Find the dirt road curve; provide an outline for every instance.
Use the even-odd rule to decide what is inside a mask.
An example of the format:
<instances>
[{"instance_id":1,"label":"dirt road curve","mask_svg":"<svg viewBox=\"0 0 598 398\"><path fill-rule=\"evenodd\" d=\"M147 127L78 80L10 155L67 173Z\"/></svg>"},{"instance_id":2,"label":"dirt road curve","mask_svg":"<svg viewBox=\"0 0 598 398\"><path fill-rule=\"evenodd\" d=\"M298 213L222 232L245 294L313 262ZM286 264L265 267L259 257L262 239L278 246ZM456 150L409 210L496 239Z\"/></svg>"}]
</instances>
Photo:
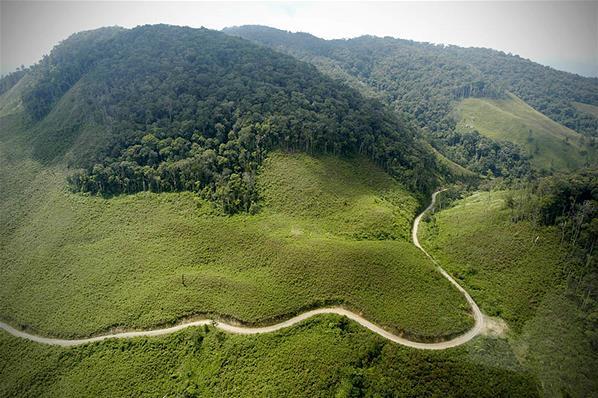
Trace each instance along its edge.
<instances>
[{"instance_id":1,"label":"dirt road curve","mask_svg":"<svg viewBox=\"0 0 598 398\"><path fill-rule=\"evenodd\" d=\"M294 325L316 315L325 314L338 314L353 320L368 329L387 339L402 345L419 349L441 350L461 345L467 342L482 332L484 325L484 317L477 305L466 291L448 274L436 262L420 245L417 235L419 224L424 214L433 208L437 194L443 191L433 193L431 204L415 219L412 232L413 243L429 257L436 265L438 271L454 285L465 297L471 307L475 322L474 327L465 333L450 340L436 343L424 343L412 341L393 334L372 323L364 318L342 307L326 307L305 312L287 320L270 326L256 327L237 326L222 322L216 322L209 319L185 322L175 326L143 331L134 331L110 334L82 339L75 339L69 340L43 337L27 333L16 329L6 323L0 322L0 328L15 336L44 344L64 346L76 346L113 338L127 338L166 335L188 327L212 324L224 331L239 334L254 334L274 332Z\"/></svg>"}]
</instances>

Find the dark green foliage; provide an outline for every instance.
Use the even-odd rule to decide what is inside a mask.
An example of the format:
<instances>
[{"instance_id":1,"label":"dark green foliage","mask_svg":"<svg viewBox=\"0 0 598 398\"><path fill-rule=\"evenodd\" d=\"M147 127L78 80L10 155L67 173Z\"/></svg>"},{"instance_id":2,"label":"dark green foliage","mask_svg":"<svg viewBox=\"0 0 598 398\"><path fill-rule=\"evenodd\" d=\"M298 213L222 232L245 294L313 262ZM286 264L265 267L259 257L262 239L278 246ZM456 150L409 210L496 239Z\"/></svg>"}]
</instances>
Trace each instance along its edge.
<instances>
[{"instance_id":1,"label":"dark green foliage","mask_svg":"<svg viewBox=\"0 0 598 398\"><path fill-rule=\"evenodd\" d=\"M598 79L585 78L551 69L520 58L491 50L469 49L396 39L365 36L348 40L324 40L308 34L287 32L260 26L244 26L226 29L225 31L291 54L315 65L322 71L341 78L356 87L367 87L424 130L435 147L450 159L477 172L486 173L479 164L494 164L493 174L503 176L519 176L529 173L529 162L519 147L479 136L460 137L455 131L455 121L451 113L456 101L469 97L502 98L507 91L514 92L537 109L557 121L586 134L595 135L598 130L598 119L574 110L572 101L597 104ZM495 147L493 151L486 151L487 147Z\"/></svg>"},{"instance_id":2,"label":"dark green foliage","mask_svg":"<svg viewBox=\"0 0 598 398\"><path fill-rule=\"evenodd\" d=\"M436 133L436 144L439 145L445 155L457 163L465 165L471 170L479 174L486 176L496 176L525 177L530 175L531 169L528 156L524 154L518 146L506 141L500 143L481 135L476 131L469 133L458 133L453 130L448 130Z\"/></svg>"},{"instance_id":3,"label":"dark green foliage","mask_svg":"<svg viewBox=\"0 0 598 398\"><path fill-rule=\"evenodd\" d=\"M539 201L538 205L535 209L540 213L542 222L546 225L554 225L565 219L574 219L578 216L586 222L593 220L598 216L598 170L593 170L589 169L574 173L562 174L546 177L538 181L535 188ZM592 238L598 238L598 235Z\"/></svg>"},{"instance_id":4,"label":"dark green foliage","mask_svg":"<svg viewBox=\"0 0 598 398\"><path fill-rule=\"evenodd\" d=\"M595 248L598 242L598 169L586 169L575 173L561 174L545 177L524 188L519 197L508 197L506 203L511 212L513 221L529 220L539 225L557 227L560 239L560 246L566 249L568 265L563 273L570 289L570 297L583 310L591 313L584 319L593 348L598 352L598 335L594 331L598 329L598 294L596 290L598 283L598 268L595 256Z\"/></svg>"},{"instance_id":5,"label":"dark green foliage","mask_svg":"<svg viewBox=\"0 0 598 398\"><path fill-rule=\"evenodd\" d=\"M509 196L506 201L508 208L512 209L512 217L515 222L524 219L546 226L558 226L561 233L561 243L567 242L583 251L583 262L586 256L591 257L595 246L598 241L598 169L586 169L573 173L561 173L545 177L526 185L519 197Z\"/></svg>"},{"instance_id":6,"label":"dark green foliage","mask_svg":"<svg viewBox=\"0 0 598 398\"><path fill-rule=\"evenodd\" d=\"M421 126L433 132L446 130L452 128L454 123L449 116L453 100L474 96L502 97L503 91L486 81L481 73L465 63L447 59L439 53L435 53L436 45L394 39L365 36L349 40L332 40L328 41L306 34L294 34L270 28L257 26L225 29L225 31L295 55L304 60L318 64L322 58L328 59L337 67L347 74L356 77L382 94L398 111L407 113Z\"/></svg>"},{"instance_id":7,"label":"dark green foliage","mask_svg":"<svg viewBox=\"0 0 598 398\"><path fill-rule=\"evenodd\" d=\"M96 31L72 37L59 46L33 70L38 81L23 97L26 108L33 118L43 117L62 94L76 83L80 88L77 101L84 104L94 123L108 129L113 137L113 144L99 151L92 160L78 161L86 168L69 179L75 189L108 195L146 190L159 191L191 190L215 200L228 212L248 211L256 201L254 181L258 166L268 150L274 148L340 155L358 153L366 155L416 191L429 191L435 184L436 165L433 156L416 141L411 130L404 125L378 101L366 99L357 92L320 74L314 67L289 57L215 31L158 25L140 27L130 30L109 30L111 37L103 33L91 40L82 40Z\"/></svg>"},{"instance_id":8,"label":"dark green foliage","mask_svg":"<svg viewBox=\"0 0 598 398\"><path fill-rule=\"evenodd\" d=\"M35 76L36 84L27 90L23 95L23 103L30 117L35 120L39 120L49 113L56 102L86 73L93 68L98 61L103 57L103 43L122 30L122 28L112 27L114 28L102 28L92 31L86 31L75 34L54 48L50 56L45 55L40 62L31 68L31 73Z\"/></svg>"}]
</instances>

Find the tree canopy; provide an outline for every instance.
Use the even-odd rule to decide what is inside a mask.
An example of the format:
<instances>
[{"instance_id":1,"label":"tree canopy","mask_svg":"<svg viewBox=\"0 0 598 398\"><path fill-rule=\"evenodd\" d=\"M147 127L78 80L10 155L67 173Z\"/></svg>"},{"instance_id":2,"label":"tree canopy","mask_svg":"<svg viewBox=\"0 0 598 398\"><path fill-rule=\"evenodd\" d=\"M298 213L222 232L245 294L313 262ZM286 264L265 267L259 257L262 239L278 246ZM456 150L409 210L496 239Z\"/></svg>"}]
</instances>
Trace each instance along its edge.
<instances>
[{"instance_id":1,"label":"tree canopy","mask_svg":"<svg viewBox=\"0 0 598 398\"><path fill-rule=\"evenodd\" d=\"M131 29L109 28L76 34L62 43L30 71L35 81L23 95L24 106L33 123L61 117L59 103L69 94L89 117L86 122L101 126L110 136L108 144L98 147L90 157L78 158L74 165L80 169L69 178L74 189L108 195L146 190L155 191L193 190L216 201L228 212L250 211L257 199L254 183L255 174L268 150L275 148L341 155L364 154L415 191L427 192L435 185L439 169L432 154L418 142L413 131L379 101L366 98L357 91L327 77L311 65L244 40L211 30L155 25Z\"/></svg>"},{"instance_id":2,"label":"tree canopy","mask_svg":"<svg viewBox=\"0 0 598 398\"><path fill-rule=\"evenodd\" d=\"M574 109L573 102L598 105L598 80L555 70L522 58L494 50L429 44L386 37L364 36L347 40L325 40L306 33L292 33L261 26L242 26L224 29L227 33L239 36L294 56L315 65L322 71L343 81L369 95L381 98L423 131L433 146L450 159L478 173L486 173L489 165L494 165L491 171L496 175L521 177L531 172L527 156L519 146L493 140L478 134L460 134L455 131L456 121L452 111L456 102L468 97L503 98L508 91L516 94L536 109L560 123L588 136L598 137L598 118Z\"/></svg>"}]
</instances>

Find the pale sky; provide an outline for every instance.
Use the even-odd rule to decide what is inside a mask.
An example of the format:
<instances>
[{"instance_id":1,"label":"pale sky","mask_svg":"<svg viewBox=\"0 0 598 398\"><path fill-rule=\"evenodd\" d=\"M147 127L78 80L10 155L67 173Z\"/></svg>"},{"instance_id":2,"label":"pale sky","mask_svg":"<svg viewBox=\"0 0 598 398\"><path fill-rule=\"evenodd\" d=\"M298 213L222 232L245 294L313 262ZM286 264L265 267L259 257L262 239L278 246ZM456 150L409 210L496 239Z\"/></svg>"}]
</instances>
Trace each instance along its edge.
<instances>
[{"instance_id":1,"label":"pale sky","mask_svg":"<svg viewBox=\"0 0 598 398\"><path fill-rule=\"evenodd\" d=\"M8 73L21 64L27 66L36 62L56 44L75 32L113 25L132 27L139 25L160 23L217 29L235 25L258 24L286 30L307 32L323 38L350 38L366 34L464 46L488 47L513 53L540 63L587 76L598 76L598 2L448 2L235 2L98 2L94 1L62 2L0 1L0 74Z\"/></svg>"}]
</instances>

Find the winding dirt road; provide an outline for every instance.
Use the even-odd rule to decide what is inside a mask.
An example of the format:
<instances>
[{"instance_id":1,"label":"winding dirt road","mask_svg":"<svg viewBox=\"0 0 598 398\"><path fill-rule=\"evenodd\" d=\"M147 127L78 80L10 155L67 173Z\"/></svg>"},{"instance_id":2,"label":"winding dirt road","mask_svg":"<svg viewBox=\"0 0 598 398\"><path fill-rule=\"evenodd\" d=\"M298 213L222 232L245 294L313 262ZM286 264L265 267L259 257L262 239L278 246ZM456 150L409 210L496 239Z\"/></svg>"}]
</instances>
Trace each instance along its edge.
<instances>
[{"instance_id":1,"label":"winding dirt road","mask_svg":"<svg viewBox=\"0 0 598 398\"><path fill-rule=\"evenodd\" d=\"M275 332L281 329L290 327L311 317L322 314L334 314L345 316L384 338L405 346L420 349L441 350L462 345L481 333L484 328L484 317L477 305L471 297L420 245L417 235L419 224L424 214L433 208L437 194L443 191L437 191L432 196L431 204L415 219L412 232L413 243L433 261L438 271L454 285L465 297L471 308L475 322L474 327L465 333L450 340L436 343L426 343L411 341L389 332L358 315L341 307L327 307L313 310L302 313L285 321L270 326L256 327L237 326L223 322L214 321L209 319L185 322L175 326L143 331L134 331L110 334L82 339L74 339L70 340L64 339L49 338L35 335L16 329L6 323L0 322L0 328L15 336L39 343L66 347L86 344L113 338L124 338L156 336L169 334L190 327L212 324L224 331L237 334L255 334Z\"/></svg>"}]
</instances>

